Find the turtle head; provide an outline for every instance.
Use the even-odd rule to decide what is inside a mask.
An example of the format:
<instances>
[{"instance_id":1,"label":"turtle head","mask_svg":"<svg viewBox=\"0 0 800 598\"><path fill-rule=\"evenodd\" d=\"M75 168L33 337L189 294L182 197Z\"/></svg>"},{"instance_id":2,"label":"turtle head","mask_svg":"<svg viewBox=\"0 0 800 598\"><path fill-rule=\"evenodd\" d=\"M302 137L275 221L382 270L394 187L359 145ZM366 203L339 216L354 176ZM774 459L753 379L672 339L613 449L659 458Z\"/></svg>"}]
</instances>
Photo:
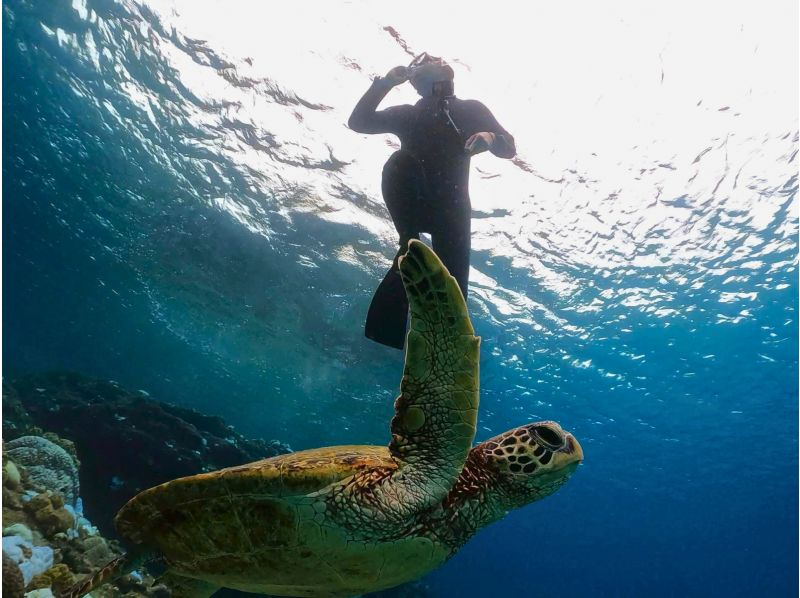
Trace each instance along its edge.
<instances>
[{"instance_id":1,"label":"turtle head","mask_svg":"<svg viewBox=\"0 0 800 598\"><path fill-rule=\"evenodd\" d=\"M550 495L564 484L583 459L583 450L572 434L565 432L556 422L546 421L521 426L486 441L474 448L480 450L487 467L497 475L499 484L507 498L512 504L507 506L519 507Z\"/></svg>"}]
</instances>

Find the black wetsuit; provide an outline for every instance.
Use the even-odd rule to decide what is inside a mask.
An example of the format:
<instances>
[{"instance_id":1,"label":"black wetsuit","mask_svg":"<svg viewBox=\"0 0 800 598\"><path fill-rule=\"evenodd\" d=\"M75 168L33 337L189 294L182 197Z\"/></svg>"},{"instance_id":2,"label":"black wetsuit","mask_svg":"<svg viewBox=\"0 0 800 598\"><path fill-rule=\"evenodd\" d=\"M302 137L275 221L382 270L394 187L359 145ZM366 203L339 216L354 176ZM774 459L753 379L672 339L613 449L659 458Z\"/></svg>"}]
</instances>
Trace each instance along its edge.
<instances>
[{"instance_id":1,"label":"black wetsuit","mask_svg":"<svg viewBox=\"0 0 800 598\"><path fill-rule=\"evenodd\" d=\"M365 334L376 341L402 349L405 338L408 305L397 268L398 258L406 249L408 241L423 232L430 233L434 250L457 281L466 299L467 293L470 256L471 208L468 187L470 156L463 148L467 139L477 132L491 132L497 136L491 151L499 157L510 158L515 154L514 139L498 122L483 104L475 100L462 100L455 97L429 96L421 98L415 105L400 105L379 111L375 109L392 87L378 79L371 86L357 104L349 120L350 128L361 133L393 133L399 137L402 147L390 157L383 169L382 188L384 199L400 238L400 246L391 268L376 292L368 314Z\"/></svg>"}]
</instances>

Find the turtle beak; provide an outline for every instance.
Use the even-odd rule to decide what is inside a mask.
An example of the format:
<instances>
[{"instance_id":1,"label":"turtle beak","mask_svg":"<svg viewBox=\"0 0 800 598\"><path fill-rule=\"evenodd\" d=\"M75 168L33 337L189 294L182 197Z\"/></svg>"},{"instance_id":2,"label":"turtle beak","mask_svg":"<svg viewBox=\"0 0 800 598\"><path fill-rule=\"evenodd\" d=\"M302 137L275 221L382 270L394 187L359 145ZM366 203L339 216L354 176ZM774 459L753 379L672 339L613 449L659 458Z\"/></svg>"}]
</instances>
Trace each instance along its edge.
<instances>
[{"instance_id":1,"label":"turtle beak","mask_svg":"<svg viewBox=\"0 0 800 598\"><path fill-rule=\"evenodd\" d=\"M566 445L564 449L565 452L574 454L577 461L582 461L584 457L582 447L574 436L570 433L566 433Z\"/></svg>"},{"instance_id":2,"label":"turtle beak","mask_svg":"<svg viewBox=\"0 0 800 598\"><path fill-rule=\"evenodd\" d=\"M584 458L582 447L574 436L569 433L565 433L565 442L563 447L554 453L554 460L563 467L574 463L576 464L581 462Z\"/></svg>"}]
</instances>

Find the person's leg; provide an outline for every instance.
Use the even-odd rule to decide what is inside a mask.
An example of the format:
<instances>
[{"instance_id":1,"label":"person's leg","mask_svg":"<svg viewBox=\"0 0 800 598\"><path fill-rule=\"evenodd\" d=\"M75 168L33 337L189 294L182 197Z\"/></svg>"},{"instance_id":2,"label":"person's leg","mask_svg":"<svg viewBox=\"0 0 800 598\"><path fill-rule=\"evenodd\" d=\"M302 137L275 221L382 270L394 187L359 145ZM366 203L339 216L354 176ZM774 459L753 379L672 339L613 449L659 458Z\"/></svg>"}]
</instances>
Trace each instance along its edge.
<instances>
[{"instance_id":1,"label":"person's leg","mask_svg":"<svg viewBox=\"0 0 800 598\"><path fill-rule=\"evenodd\" d=\"M400 235L401 249L405 248L410 238L418 238L420 217L423 206L423 196L425 192L425 174L419 162L407 151L399 150L392 155L384 166L382 177L382 194L388 210L396 229Z\"/></svg>"},{"instance_id":2,"label":"person's leg","mask_svg":"<svg viewBox=\"0 0 800 598\"><path fill-rule=\"evenodd\" d=\"M450 273L457 281L465 299L467 298L471 247L471 228L469 210L462 209L450 212L440 219L438 224L432 234L432 247Z\"/></svg>"},{"instance_id":3,"label":"person's leg","mask_svg":"<svg viewBox=\"0 0 800 598\"><path fill-rule=\"evenodd\" d=\"M408 152L398 151L390 157L383 169L382 188L383 196L399 236L399 246L391 267L378 287L369 308L365 325L365 335L376 342L400 349L404 347L407 323L408 303L398 267L399 257L405 253L410 239L419 237L418 218L424 181L424 173L420 165Z\"/></svg>"}]
</instances>

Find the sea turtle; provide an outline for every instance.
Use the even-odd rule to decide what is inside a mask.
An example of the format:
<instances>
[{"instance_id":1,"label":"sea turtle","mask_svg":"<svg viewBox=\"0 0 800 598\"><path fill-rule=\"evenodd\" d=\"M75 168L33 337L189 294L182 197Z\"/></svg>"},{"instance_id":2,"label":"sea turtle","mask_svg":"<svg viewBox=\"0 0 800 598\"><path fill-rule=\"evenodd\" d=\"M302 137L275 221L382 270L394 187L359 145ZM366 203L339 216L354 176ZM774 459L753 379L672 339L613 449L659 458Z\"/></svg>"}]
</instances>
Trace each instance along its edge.
<instances>
[{"instance_id":1,"label":"sea turtle","mask_svg":"<svg viewBox=\"0 0 800 598\"><path fill-rule=\"evenodd\" d=\"M212 472L176 479L140 493L122 508L115 519L119 533L133 545L131 552L114 561L90 579L64 594L75 598L155 557L162 558L168 569L162 579L177 597L205 597L222 587L281 596L348 596L388 588L420 577L444 563L480 528L503 517L511 510L551 494L562 485L584 457L578 441L551 421L523 425L472 447L478 410L479 338L475 336L459 286L433 251L420 241L412 240L399 266L410 304L411 320L400 396L396 401L389 446L341 446L306 450Z\"/></svg>"}]
</instances>

